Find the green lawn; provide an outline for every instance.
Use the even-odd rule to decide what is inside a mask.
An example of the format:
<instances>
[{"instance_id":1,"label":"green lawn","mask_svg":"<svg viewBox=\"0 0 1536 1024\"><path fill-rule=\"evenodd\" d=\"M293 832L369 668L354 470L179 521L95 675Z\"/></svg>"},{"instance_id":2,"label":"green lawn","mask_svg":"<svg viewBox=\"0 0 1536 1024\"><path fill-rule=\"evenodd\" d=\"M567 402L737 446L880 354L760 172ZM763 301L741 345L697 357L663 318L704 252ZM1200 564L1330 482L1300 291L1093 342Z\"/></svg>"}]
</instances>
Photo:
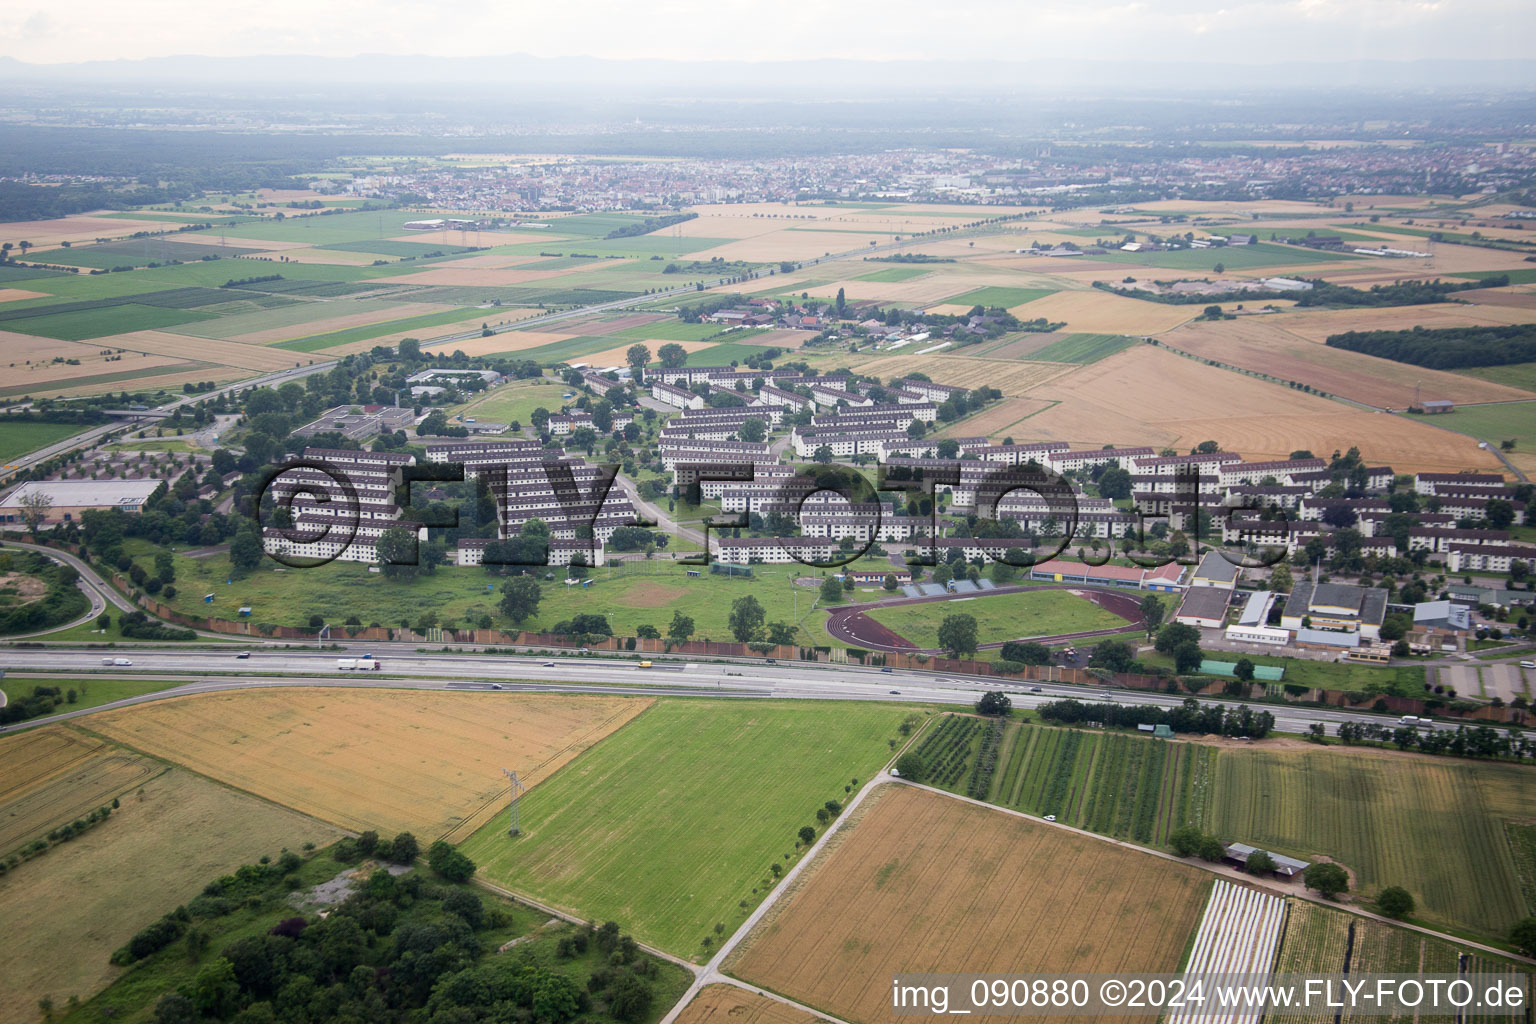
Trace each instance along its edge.
<instances>
[{"instance_id":1,"label":"green lawn","mask_svg":"<svg viewBox=\"0 0 1536 1024\"><path fill-rule=\"evenodd\" d=\"M727 365L734 361L741 365L749 358L761 355L769 351L770 346L753 345L736 342L723 342L688 354L684 367ZM747 336L747 332L738 332L736 336Z\"/></svg>"},{"instance_id":2,"label":"green lawn","mask_svg":"<svg viewBox=\"0 0 1536 1024\"><path fill-rule=\"evenodd\" d=\"M636 340L653 339L671 341L697 341L719 333L722 329L719 324L690 323L677 319L668 319L625 329L608 336L613 339Z\"/></svg>"},{"instance_id":3,"label":"green lawn","mask_svg":"<svg viewBox=\"0 0 1536 1024\"><path fill-rule=\"evenodd\" d=\"M1504 403L1458 407L1452 412L1424 418L1438 426L1443 426L1472 435L1494 446L1505 440L1515 440L1517 451L1536 451L1536 401L1526 402Z\"/></svg>"},{"instance_id":4,"label":"green lawn","mask_svg":"<svg viewBox=\"0 0 1536 1024\"><path fill-rule=\"evenodd\" d=\"M771 886L770 863L787 870L796 860L796 831L805 824L820 830L813 812L827 800L848 801L844 787L869 778L885 761L907 708L849 703L662 700L521 798L522 837L509 838L504 814L460 845L485 878L595 920L614 919L640 939L687 958L706 959L705 938L716 940L715 925L730 935Z\"/></svg>"},{"instance_id":5,"label":"green lawn","mask_svg":"<svg viewBox=\"0 0 1536 1024\"><path fill-rule=\"evenodd\" d=\"M868 615L924 650L939 648L938 629L947 616L959 614L971 615L977 620L979 640L984 643L1035 636L1047 636L1112 628L1126 625L1125 620L1085 599L1059 589L968 598L960 598L872 610Z\"/></svg>"},{"instance_id":6,"label":"green lawn","mask_svg":"<svg viewBox=\"0 0 1536 1024\"><path fill-rule=\"evenodd\" d=\"M0 462L6 462L89 429L89 425L36 422L7 422L0 425Z\"/></svg>"},{"instance_id":7,"label":"green lawn","mask_svg":"<svg viewBox=\"0 0 1536 1024\"><path fill-rule=\"evenodd\" d=\"M611 337L597 336L577 336L534 348L520 350L514 353L507 353L519 359L530 359L543 364L550 364L573 361L580 361L582 356L607 350L623 344L623 339L617 340ZM508 337L515 338L517 334L513 331Z\"/></svg>"},{"instance_id":8,"label":"green lawn","mask_svg":"<svg viewBox=\"0 0 1536 1024\"><path fill-rule=\"evenodd\" d=\"M943 299L942 304L950 305L977 306L1011 308L1052 294L1052 290L1046 289L988 286Z\"/></svg>"},{"instance_id":9,"label":"green lawn","mask_svg":"<svg viewBox=\"0 0 1536 1024\"><path fill-rule=\"evenodd\" d=\"M1121 351L1134 343L1134 338L1113 334L1071 334L1029 355L1029 360L1089 364Z\"/></svg>"},{"instance_id":10,"label":"green lawn","mask_svg":"<svg viewBox=\"0 0 1536 1024\"><path fill-rule=\"evenodd\" d=\"M334 562L320 567L279 569L270 559L251 575L226 584L230 574L226 555L194 558L175 554L177 597L169 603L188 615L236 619L239 607L252 607L252 621L286 625L305 625L315 613L337 625L355 613L365 622L397 627L402 620L414 623L430 608L442 623L470 625L487 613L498 628L515 628L497 609L502 581L479 568L448 566L410 580L388 580L359 563ZM634 635L636 625L651 624L664 632L676 610L695 619L695 639L731 640L728 622L732 601L751 594L764 608L768 622L802 619L802 642L825 642L821 611L810 612L817 593L805 587L790 589L788 567L758 568L752 580L719 576L686 577L685 566L656 562L631 571L596 568L589 587L565 587L563 569L550 568L556 579L542 582L543 598L537 616L521 624L527 630L546 628L580 613L604 613L618 635ZM155 546L132 539L124 549L152 572ZM215 601L205 604L202 597L211 592Z\"/></svg>"},{"instance_id":11,"label":"green lawn","mask_svg":"<svg viewBox=\"0 0 1536 1024\"><path fill-rule=\"evenodd\" d=\"M213 319L210 315L186 309L127 303L112 306L15 319L7 322L7 329L61 340L76 341Z\"/></svg>"},{"instance_id":12,"label":"green lawn","mask_svg":"<svg viewBox=\"0 0 1536 1024\"><path fill-rule=\"evenodd\" d=\"M568 401L561 396L573 392L569 386L537 381L520 381L499 387L488 396L458 408L455 413L480 420L505 423L516 421L528 426L535 408L542 407L554 414Z\"/></svg>"},{"instance_id":13,"label":"green lawn","mask_svg":"<svg viewBox=\"0 0 1536 1024\"><path fill-rule=\"evenodd\" d=\"M1356 690L1412 697L1423 697L1424 667L1415 665L1383 666L1359 662L1323 661L1246 653L1242 655L1256 665L1267 665L1284 667L1284 683L1336 690ZM1173 661L1169 656L1147 651L1138 656L1145 664L1173 669ZM1233 661L1239 656L1226 652L1213 652L1216 660Z\"/></svg>"},{"instance_id":14,"label":"green lawn","mask_svg":"<svg viewBox=\"0 0 1536 1024\"><path fill-rule=\"evenodd\" d=\"M57 686L66 691L73 690L77 693L77 701L72 704L66 703L57 708L55 714L97 707L115 701L184 685L189 680L183 679L171 680L131 679L121 680L67 677L25 678L8 678L0 681L0 688L11 701L31 693L36 685Z\"/></svg>"},{"instance_id":15,"label":"green lawn","mask_svg":"<svg viewBox=\"0 0 1536 1024\"><path fill-rule=\"evenodd\" d=\"M361 341L393 333L454 324L474 320L491 321L495 311L471 308L446 311L399 319L282 342L272 347L303 352L314 352L357 341Z\"/></svg>"}]
</instances>

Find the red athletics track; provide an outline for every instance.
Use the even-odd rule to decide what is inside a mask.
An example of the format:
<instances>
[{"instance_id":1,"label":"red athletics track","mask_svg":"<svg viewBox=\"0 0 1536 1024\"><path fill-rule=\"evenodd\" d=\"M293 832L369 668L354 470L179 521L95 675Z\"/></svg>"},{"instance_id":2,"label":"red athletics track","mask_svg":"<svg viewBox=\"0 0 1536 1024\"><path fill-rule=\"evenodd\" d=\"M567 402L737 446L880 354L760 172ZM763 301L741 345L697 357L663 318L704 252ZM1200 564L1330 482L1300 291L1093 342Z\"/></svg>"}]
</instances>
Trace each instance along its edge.
<instances>
[{"instance_id":1,"label":"red athletics track","mask_svg":"<svg viewBox=\"0 0 1536 1024\"><path fill-rule=\"evenodd\" d=\"M1127 620L1127 626L1101 630L1036 637L1015 637L978 644L980 649L997 648L1009 640L1031 640L1048 643L1142 631L1140 600L1145 594L1140 591L1129 592L1123 589L1064 583L1024 587L1020 586L1002 587L965 596L980 601L994 595L1045 590L1068 590L1079 593L1101 607ZM898 634L866 615L865 611L873 607L884 608L951 600L956 595L940 595L930 597L906 598L832 610L826 623L827 632L838 641L872 650L885 652L939 654L938 650L920 650Z\"/></svg>"}]
</instances>

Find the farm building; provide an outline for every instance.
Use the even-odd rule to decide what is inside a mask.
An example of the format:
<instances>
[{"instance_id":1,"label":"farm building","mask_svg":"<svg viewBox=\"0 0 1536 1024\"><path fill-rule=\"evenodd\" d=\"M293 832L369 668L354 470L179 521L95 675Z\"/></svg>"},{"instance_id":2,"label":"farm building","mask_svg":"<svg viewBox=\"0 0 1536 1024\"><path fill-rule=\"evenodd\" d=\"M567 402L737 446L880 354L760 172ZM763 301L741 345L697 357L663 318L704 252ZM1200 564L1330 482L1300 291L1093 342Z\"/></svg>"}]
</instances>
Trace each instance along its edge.
<instances>
[{"instance_id":1,"label":"farm building","mask_svg":"<svg viewBox=\"0 0 1536 1024\"><path fill-rule=\"evenodd\" d=\"M1425 414L1431 414L1448 413L1455 410L1455 402L1447 400L1430 400L1421 403L1421 408Z\"/></svg>"},{"instance_id":2,"label":"farm building","mask_svg":"<svg viewBox=\"0 0 1536 1024\"><path fill-rule=\"evenodd\" d=\"M31 481L17 488L0 501L0 523L22 523L23 501L27 496L37 494L45 496L51 503L43 520L44 524L76 520L85 510L117 508L125 512L138 513L161 483L159 479L114 481Z\"/></svg>"},{"instance_id":3,"label":"farm building","mask_svg":"<svg viewBox=\"0 0 1536 1024\"><path fill-rule=\"evenodd\" d=\"M1298 877L1311 863L1263 850L1269 855L1275 864L1274 874L1288 880ZM1233 842L1225 848L1225 858L1246 868L1247 861L1253 854L1260 851L1256 848L1245 844Z\"/></svg>"}]
</instances>

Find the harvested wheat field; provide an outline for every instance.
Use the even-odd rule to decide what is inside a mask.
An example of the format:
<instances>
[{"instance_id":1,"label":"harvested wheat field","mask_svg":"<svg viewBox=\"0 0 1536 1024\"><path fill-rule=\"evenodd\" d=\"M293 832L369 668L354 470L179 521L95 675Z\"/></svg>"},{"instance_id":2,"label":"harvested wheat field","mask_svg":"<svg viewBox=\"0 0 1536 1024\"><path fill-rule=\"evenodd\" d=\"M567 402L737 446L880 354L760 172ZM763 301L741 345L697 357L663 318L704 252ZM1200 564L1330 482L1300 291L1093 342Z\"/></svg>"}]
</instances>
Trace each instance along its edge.
<instances>
[{"instance_id":1,"label":"harvested wheat field","mask_svg":"<svg viewBox=\"0 0 1536 1024\"><path fill-rule=\"evenodd\" d=\"M642 699L376 690L355 691L280 688L264 691L199 695L106 713L93 719L94 728L105 735L325 821L355 830L374 829L386 835L409 829L426 842L449 833L464 837L507 803L502 766L513 768L530 788L643 710L650 702Z\"/></svg>"},{"instance_id":2,"label":"harvested wheat field","mask_svg":"<svg viewBox=\"0 0 1536 1024\"><path fill-rule=\"evenodd\" d=\"M1001 440L1004 435L1019 435L1028 429L1027 418L1050 407L1052 402L1026 397L1007 398L975 415L959 421L943 429L939 435L960 437L985 436ZM1045 364L1067 366L1071 364Z\"/></svg>"},{"instance_id":3,"label":"harvested wheat field","mask_svg":"<svg viewBox=\"0 0 1536 1024\"><path fill-rule=\"evenodd\" d=\"M223 340L245 344L264 345L300 338L304 338L407 317L448 311L457 307L441 304L419 303L389 305L385 304L359 303L364 308L351 312L345 312L350 306L340 303L310 303L309 310L315 319L228 335ZM208 322L208 330L226 334L219 321ZM238 314L254 324L259 323L262 314ZM192 333L197 324L178 332Z\"/></svg>"},{"instance_id":4,"label":"harvested wheat field","mask_svg":"<svg viewBox=\"0 0 1536 1024\"><path fill-rule=\"evenodd\" d=\"M1288 331L1284 325L1293 318L1276 315L1241 318L1235 321L1203 321L1190 323L1161 337L1167 346L1288 381L1300 381L1327 392L1379 407L1404 409L1413 402L1416 387L1422 382L1421 395L1464 403L1525 399L1529 392L1490 382L1316 344Z\"/></svg>"},{"instance_id":5,"label":"harvested wheat field","mask_svg":"<svg viewBox=\"0 0 1536 1024\"><path fill-rule=\"evenodd\" d=\"M1327 453L1357 445L1368 463L1392 465L1398 472L1498 469L1497 458L1463 436L1386 414L1370 412L1206 364L1150 345L1136 345L1038 389L1030 397L1057 400L1061 403L1027 420L1030 440L1063 440L1077 447L1096 447L1102 444L1169 446L1186 449L1208 439L1252 459L1285 458L1292 450L1305 449Z\"/></svg>"},{"instance_id":6,"label":"harvested wheat field","mask_svg":"<svg viewBox=\"0 0 1536 1024\"><path fill-rule=\"evenodd\" d=\"M1351 331L1375 331L1408 330L1421 326L1427 329L1498 325L1536 320L1536 310L1441 303L1428 305L1328 310L1299 310L1279 315L1277 321L1289 331L1310 341L1323 342L1328 336Z\"/></svg>"},{"instance_id":7,"label":"harvested wheat field","mask_svg":"<svg viewBox=\"0 0 1536 1024\"><path fill-rule=\"evenodd\" d=\"M26 954L7 957L5 983L0 985L0 1021L34 1021L38 1000L48 995L61 1008L72 994L86 1000L124 972L108 963L111 953L149 923L198 894L205 884L265 855L275 857L285 848L298 851L306 842L324 846L340 836L335 828L179 769L162 770L162 774L122 794L120 809L85 833L0 878L0 930L11 947ZM0 751L14 740L0 741Z\"/></svg>"},{"instance_id":8,"label":"harvested wheat field","mask_svg":"<svg viewBox=\"0 0 1536 1024\"><path fill-rule=\"evenodd\" d=\"M1170 305L1127 298L1097 289L1087 289L1078 291L1063 291L1011 308L1010 312L1021 319L1028 320L1042 317L1051 321L1065 321L1070 332L1148 335L1161 333L1191 319L1199 313L1192 307Z\"/></svg>"},{"instance_id":9,"label":"harvested wheat field","mask_svg":"<svg viewBox=\"0 0 1536 1024\"><path fill-rule=\"evenodd\" d=\"M53 828L82 816L164 770L163 766L137 755L114 748L97 739L58 725L26 732L0 742L0 857L43 836Z\"/></svg>"},{"instance_id":10,"label":"harvested wheat field","mask_svg":"<svg viewBox=\"0 0 1536 1024\"><path fill-rule=\"evenodd\" d=\"M40 298L51 298L51 294L16 288L0 288L0 303Z\"/></svg>"},{"instance_id":11,"label":"harvested wheat field","mask_svg":"<svg viewBox=\"0 0 1536 1024\"><path fill-rule=\"evenodd\" d=\"M634 344L643 344L650 348L653 358L660 345L679 345L688 353L704 351L719 345L720 341L670 341L662 339L631 340L621 346L599 352L581 355L580 359L592 366L626 365L627 359L627 350ZM753 338L751 344L759 344L759 339Z\"/></svg>"},{"instance_id":12,"label":"harvested wheat field","mask_svg":"<svg viewBox=\"0 0 1536 1024\"><path fill-rule=\"evenodd\" d=\"M807 868L808 876L759 924L727 966L732 973L848 1021L869 1024L899 1019L890 1012L891 978L896 973L1174 972L1201 912L1211 882L1203 872L1092 838L904 785L888 783L867 800L860 820Z\"/></svg>"},{"instance_id":13,"label":"harvested wheat field","mask_svg":"<svg viewBox=\"0 0 1536 1024\"><path fill-rule=\"evenodd\" d=\"M999 360L936 353L927 356L911 355L881 356L857 365L858 372L878 376L883 380L918 372L926 373L934 382L969 388L985 385L997 388L1006 396L1016 396L1079 369L1078 364L1069 364Z\"/></svg>"},{"instance_id":14,"label":"harvested wheat field","mask_svg":"<svg viewBox=\"0 0 1536 1024\"><path fill-rule=\"evenodd\" d=\"M1479 306L1507 306L1525 309L1536 309L1536 292L1516 290L1507 288L1494 288L1492 289L1480 289L1459 293L1458 297Z\"/></svg>"},{"instance_id":15,"label":"harvested wheat field","mask_svg":"<svg viewBox=\"0 0 1536 1024\"><path fill-rule=\"evenodd\" d=\"M247 370L266 372L293 367L299 354L290 351L234 342L193 337L154 330L144 330L112 336L102 340L110 347L234 367Z\"/></svg>"},{"instance_id":16,"label":"harvested wheat field","mask_svg":"<svg viewBox=\"0 0 1536 1024\"><path fill-rule=\"evenodd\" d=\"M814 1024L824 1019L768 996L758 994L731 984L712 984L702 989L675 1019L676 1024Z\"/></svg>"},{"instance_id":17,"label":"harvested wheat field","mask_svg":"<svg viewBox=\"0 0 1536 1024\"><path fill-rule=\"evenodd\" d=\"M113 218L92 214L77 214L53 219L12 222L6 224L6 238L28 239L35 249L51 248L66 240L72 242L93 241L97 238L121 238L137 232L176 231L185 226L186 221L172 220L164 222Z\"/></svg>"}]
</instances>

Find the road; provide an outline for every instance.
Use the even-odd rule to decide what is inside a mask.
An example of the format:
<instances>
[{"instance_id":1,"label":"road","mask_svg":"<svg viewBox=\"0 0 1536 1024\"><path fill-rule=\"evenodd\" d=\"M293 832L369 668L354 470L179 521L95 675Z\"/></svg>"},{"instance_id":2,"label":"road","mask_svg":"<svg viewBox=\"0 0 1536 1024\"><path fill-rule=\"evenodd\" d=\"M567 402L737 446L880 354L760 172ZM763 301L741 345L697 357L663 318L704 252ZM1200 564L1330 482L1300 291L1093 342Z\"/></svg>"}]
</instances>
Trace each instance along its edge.
<instances>
[{"instance_id":1,"label":"road","mask_svg":"<svg viewBox=\"0 0 1536 1024\"><path fill-rule=\"evenodd\" d=\"M489 690L498 683L504 692L540 692L702 696L741 699L795 699L883 701L970 705L988 690L1005 690L1023 710L1063 697L1092 700L1107 692L1117 703L1176 708L1186 695L1126 690L1108 691L1062 683L1030 683L964 676L799 662L781 664L660 662L648 671L632 661L592 657L539 657L468 653L420 653L377 645L352 645L339 651L311 651L254 647L251 659L237 659L233 650L32 648L0 649L0 668L13 676L30 672L121 678L188 678L188 685L103 706L0 728L0 732L184 694L281 686L346 686L423 689ZM1391 716L1309 706L1257 705L1275 716L1277 730L1300 734L1317 721L1333 730L1342 722L1383 723ZM382 665L380 673L337 670L337 657L356 658L372 653ZM131 668L102 666L104 655L130 658Z\"/></svg>"}]
</instances>

